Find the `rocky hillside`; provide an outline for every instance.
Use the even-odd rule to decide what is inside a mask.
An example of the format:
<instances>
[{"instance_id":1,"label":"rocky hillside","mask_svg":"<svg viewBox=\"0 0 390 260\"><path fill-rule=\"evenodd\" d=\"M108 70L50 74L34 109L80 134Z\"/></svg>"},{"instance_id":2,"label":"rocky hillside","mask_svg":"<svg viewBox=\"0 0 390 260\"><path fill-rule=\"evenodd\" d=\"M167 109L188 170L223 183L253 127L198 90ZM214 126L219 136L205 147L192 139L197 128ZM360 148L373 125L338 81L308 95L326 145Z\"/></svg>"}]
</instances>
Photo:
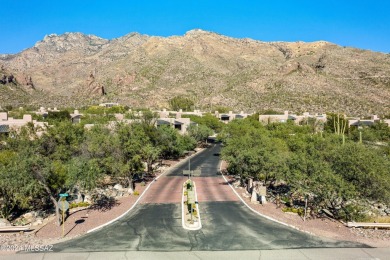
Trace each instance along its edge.
<instances>
[{"instance_id":1,"label":"rocky hillside","mask_svg":"<svg viewBox=\"0 0 390 260\"><path fill-rule=\"evenodd\" d=\"M339 46L331 43L322 41L310 43L298 42L264 42L247 39L238 39L200 30L191 30L183 36L155 37L134 33L112 40L103 39L96 36L77 33L68 33L61 35L48 35L34 46L15 55L0 55L0 67L14 76L17 83L0 83L0 104L13 102L47 106L78 106L105 101L115 101L134 107L150 107L159 108L168 107L168 101L172 96L182 95L193 99L197 107L206 110L212 110L219 106L229 107L235 110L256 111L270 109L282 111L287 110L295 112L343 112L353 115L382 114L390 112L390 55L364 50ZM14 92L12 84L20 86L20 98L8 99L4 93Z\"/></svg>"}]
</instances>

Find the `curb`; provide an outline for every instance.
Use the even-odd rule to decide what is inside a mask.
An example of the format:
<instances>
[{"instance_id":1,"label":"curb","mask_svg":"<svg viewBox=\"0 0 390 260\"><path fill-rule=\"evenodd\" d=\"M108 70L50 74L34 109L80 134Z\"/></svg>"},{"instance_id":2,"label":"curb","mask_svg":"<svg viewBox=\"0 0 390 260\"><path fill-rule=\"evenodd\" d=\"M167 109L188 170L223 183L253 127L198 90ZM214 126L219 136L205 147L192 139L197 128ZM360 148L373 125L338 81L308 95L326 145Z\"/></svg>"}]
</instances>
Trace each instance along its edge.
<instances>
[{"instance_id":1,"label":"curb","mask_svg":"<svg viewBox=\"0 0 390 260\"><path fill-rule=\"evenodd\" d=\"M166 171L162 173L151 181L143 192L131 207L125 212L119 216L108 222L97 227L91 229L86 232L86 234L93 232L102 228L122 218L132 210L139 202L144 195L148 190L152 184L156 181L162 176L170 172L179 166L187 162L188 159L196 155L201 153L207 149L202 149L202 150L188 157L181 161L171 168L170 168Z\"/></svg>"},{"instance_id":2,"label":"curb","mask_svg":"<svg viewBox=\"0 0 390 260\"><path fill-rule=\"evenodd\" d=\"M181 206L182 204L182 227L187 230L193 230L191 231L200 230L202 227L200 213L199 209L199 205L198 203L194 204L196 205L196 209L198 213L199 219L198 218L199 226L194 228L188 227L185 224L184 218L185 220L184 211L184 191L185 189L183 187L182 201ZM193 185L194 185L195 195L195 201L198 202L197 194L196 190L196 186L194 181L192 181Z\"/></svg>"},{"instance_id":3,"label":"curb","mask_svg":"<svg viewBox=\"0 0 390 260\"><path fill-rule=\"evenodd\" d=\"M260 216L269 220L280 224L297 230L301 232L307 233L307 234L311 235L316 236L316 235L310 232L303 230L302 230L295 226L282 222L271 217L265 215L257 211L248 205L244 200L238 193L234 188L228 181L225 177L224 174L221 174L223 178L236 195L243 203L246 207L247 207L253 212ZM221 160L220 167L220 172L222 169L222 162Z\"/></svg>"}]
</instances>

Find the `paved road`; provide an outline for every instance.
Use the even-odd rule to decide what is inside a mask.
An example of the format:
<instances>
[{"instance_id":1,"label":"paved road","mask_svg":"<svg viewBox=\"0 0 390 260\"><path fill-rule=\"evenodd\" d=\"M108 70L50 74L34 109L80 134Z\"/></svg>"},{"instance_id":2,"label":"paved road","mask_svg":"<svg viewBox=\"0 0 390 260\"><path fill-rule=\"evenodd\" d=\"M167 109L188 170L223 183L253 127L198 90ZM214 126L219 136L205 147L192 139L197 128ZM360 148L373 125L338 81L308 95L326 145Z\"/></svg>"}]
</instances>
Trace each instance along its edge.
<instances>
[{"instance_id":1,"label":"paved road","mask_svg":"<svg viewBox=\"0 0 390 260\"><path fill-rule=\"evenodd\" d=\"M246 250L324 248L345 248L366 247L365 245L348 242L335 241L327 239L321 239L260 217L251 211L235 197L229 186L225 184L222 177L217 174L219 167L219 157L215 155L219 153L220 147L217 145L191 158L191 169L199 167L202 169L202 176L194 178L197 185L201 218L202 222L202 229L197 231L190 231L182 229L181 210L181 186L187 177L182 177L182 170L188 167L187 163L177 167L170 173L157 180L151 187L141 201L130 213L120 220L100 230L85 235L79 238L55 245L54 250L58 252L134 251L163 251Z\"/></svg>"},{"instance_id":2,"label":"paved road","mask_svg":"<svg viewBox=\"0 0 390 260\"><path fill-rule=\"evenodd\" d=\"M220 160L219 155L221 148L219 144L215 144L210 148L192 157L187 162L182 164L173 171L166 176L182 176L182 171L190 169L192 170L201 169L201 177L216 177L219 170L219 166Z\"/></svg>"}]
</instances>

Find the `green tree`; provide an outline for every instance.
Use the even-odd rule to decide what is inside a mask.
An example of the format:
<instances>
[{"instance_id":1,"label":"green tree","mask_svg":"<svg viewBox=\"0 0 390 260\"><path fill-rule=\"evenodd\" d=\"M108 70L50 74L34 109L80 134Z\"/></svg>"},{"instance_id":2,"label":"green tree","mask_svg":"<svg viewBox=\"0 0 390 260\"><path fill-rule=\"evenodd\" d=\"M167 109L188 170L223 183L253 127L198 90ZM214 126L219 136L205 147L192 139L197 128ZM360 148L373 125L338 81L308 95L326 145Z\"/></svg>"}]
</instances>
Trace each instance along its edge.
<instances>
[{"instance_id":1,"label":"green tree","mask_svg":"<svg viewBox=\"0 0 390 260\"><path fill-rule=\"evenodd\" d=\"M193 110L194 106L194 101L189 98L181 96L176 96L169 100L169 104L172 110L177 111L178 111L181 109L184 111L189 111Z\"/></svg>"},{"instance_id":2,"label":"green tree","mask_svg":"<svg viewBox=\"0 0 390 260\"><path fill-rule=\"evenodd\" d=\"M49 111L47 115L46 120L51 124L52 124L63 121L70 121L71 117L69 112L65 110L61 111Z\"/></svg>"},{"instance_id":3,"label":"green tree","mask_svg":"<svg viewBox=\"0 0 390 260\"><path fill-rule=\"evenodd\" d=\"M382 155L379 151L354 143L349 143L344 146L336 148L334 152L328 159L334 172L342 177L347 182L352 184L358 192L360 197L365 197L374 200L381 201L385 203L390 203L390 177L389 173L390 165L390 160Z\"/></svg>"},{"instance_id":4,"label":"green tree","mask_svg":"<svg viewBox=\"0 0 390 260\"><path fill-rule=\"evenodd\" d=\"M67 121L57 123L54 127L48 127L43 135L37 141L40 145L39 153L46 157L48 157L53 160L57 160L66 161L80 153L81 142L82 143L84 139L84 128L80 125L71 123Z\"/></svg>"},{"instance_id":5,"label":"green tree","mask_svg":"<svg viewBox=\"0 0 390 260\"><path fill-rule=\"evenodd\" d=\"M14 135L13 147L17 149L19 160L24 162L22 165L24 170L33 181L48 197L56 209L57 220L59 217L59 207L56 199L59 193L67 190L67 177L66 164L72 157L80 155L80 146L84 139L84 129L79 126L73 125L69 122L63 121L52 127L48 127L42 137L31 139L30 129L28 126L23 128L19 134Z\"/></svg>"},{"instance_id":6,"label":"green tree","mask_svg":"<svg viewBox=\"0 0 390 260\"><path fill-rule=\"evenodd\" d=\"M190 151L196 148L196 144L197 144L196 140L191 136L186 134L187 135L180 135L179 133L177 145L178 149L179 155L180 156L184 155L185 151Z\"/></svg>"},{"instance_id":7,"label":"green tree","mask_svg":"<svg viewBox=\"0 0 390 260\"><path fill-rule=\"evenodd\" d=\"M283 176L286 170L286 159L289 157L287 145L283 141L269 136L259 122L251 120L235 120L228 125L222 134L225 145L222 151L222 158L226 160L229 164L229 169L232 173L241 175L243 178L252 177L266 182L276 180Z\"/></svg>"},{"instance_id":8,"label":"green tree","mask_svg":"<svg viewBox=\"0 0 390 260\"><path fill-rule=\"evenodd\" d=\"M87 108L83 111L85 114L89 114L102 115L106 113L107 108L106 108L102 106L91 106Z\"/></svg>"},{"instance_id":9,"label":"green tree","mask_svg":"<svg viewBox=\"0 0 390 260\"><path fill-rule=\"evenodd\" d=\"M329 148L329 143L318 137L311 138L293 137L294 141L289 141L289 145L290 149L293 153L287 161L288 166L288 170L284 179L288 182L293 192L293 196L297 197L302 200L303 198L307 199L311 208L336 208L356 194L353 186L346 182L339 176L334 173L330 164L324 159L325 150Z\"/></svg>"},{"instance_id":10,"label":"green tree","mask_svg":"<svg viewBox=\"0 0 390 260\"><path fill-rule=\"evenodd\" d=\"M120 124L117 125L115 136L116 141L116 145L118 148L120 159L119 161L123 166L119 168L119 175L126 178L128 182L129 186L133 186L133 176L143 170L142 157L140 153L145 144L149 143L149 138L143 130L143 125L134 123L130 125Z\"/></svg>"},{"instance_id":11,"label":"green tree","mask_svg":"<svg viewBox=\"0 0 390 260\"><path fill-rule=\"evenodd\" d=\"M106 112L106 113L111 114L125 113L126 112L126 108L123 106L121 106L117 105L119 106L114 106L107 109Z\"/></svg>"},{"instance_id":12,"label":"green tree","mask_svg":"<svg viewBox=\"0 0 390 260\"><path fill-rule=\"evenodd\" d=\"M94 160L103 173L111 176L115 175L116 166L120 160L120 153L119 148L116 142L115 136L107 126L101 125L94 125L90 130L85 132L85 138L81 146L81 156L77 156L76 158L81 157L81 162L90 160Z\"/></svg>"},{"instance_id":13,"label":"green tree","mask_svg":"<svg viewBox=\"0 0 390 260\"><path fill-rule=\"evenodd\" d=\"M359 129L355 127L350 130L350 135L352 140L358 142L360 138L360 133L358 132L361 132L363 141L374 142L385 142L390 141L390 128L386 123L382 122L378 122L371 126L364 126Z\"/></svg>"},{"instance_id":14,"label":"green tree","mask_svg":"<svg viewBox=\"0 0 390 260\"><path fill-rule=\"evenodd\" d=\"M220 121L219 120L218 118L213 115L209 113L207 113L202 116L202 117L194 115L183 115L183 118L190 118L192 122L194 122L198 124L198 125L202 125L206 126L214 131L218 133L219 132L224 128L225 124Z\"/></svg>"},{"instance_id":15,"label":"green tree","mask_svg":"<svg viewBox=\"0 0 390 260\"><path fill-rule=\"evenodd\" d=\"M389 173L390 165L388 146L366 146L346 140L344 145L340 146L342 129L345 125L341 123L342 119L336 115L332 130L327 132L320 136L313 133L313 127L309 124L302 126L297 126L292 123L275 123L264 126L254 119L235 120L228 124L219 135L219 139L225 144L222 150L222 158L228 162L228 169L230 173L238 174L244 179L248 177L267 181L280 180L286 181L290 191L291 198L295 201L305 201L312 209L321 209L326 208L332 211L336 217L343 218L347 220L356 219L362 219L362 215L353 201L365 198L389 204L390 177ZM386 130L378 126L382 136L386 136Z\"/></svg>"},{"instance_id":16,"label":"green tree","mask_svg":"<svg viewBox=\"0 0 390 260\"><path fill-rule=\"evenodd\" d=\"M194 121L200 124L204 124L205 125L211 129L218 133L218 132L222 131L225 126L226 125L217 119L213 114L207 113L203 115L201 123L194 120Z\"/></svg>"},{"instance_id":17,"label":"green tree","mask_svg":"<svg viewBox=\"0 0 390 260\"><path fill-rule=\"evenodd\" d=\"M14 152L5 150L7 151L0 151L0 196L1 200L0 209L0 213L3 218L9 219L12 212L16 209L22 210L30 207L34 198L39 196L40 190L37 184L30 176L30 174L25 166L25 161Z\"/></svg>"},{"instance_id":18,"label":"green tree","mask_svg":"<svg viewBox=\"0 0 390 260\"><path fill-rule=\"evenodd\" d=\"M146 162L147 166L147 172L150 173L153 171L152 165L156 162L159 157L161 153L161 152L160 148L156 147L153 146L152 143L148 143L142 147L141 152L140 150L142 160Z\"/></svg>"},{"instance_id":19,"label":"green tree","mask_svg":"<svg viewBox=\"0 0 390 260\"><path fill-rule=\"evenodd\" d=\"M67 174L66 186L71 187L77 187L85 191L90 191L98 186L99 180L101 180L104 175L104 170L101 166L99 159L95 158L86 158L82 156L76 157L71 159L66 166Z\"/></svg>"},{"instance_id":20,"label":"green tree","mask_svg":"<svg viewBox=\"0 0 390 260\"><path fill-rule=\"evenodd\" d=\"M181 136L177 130L171 127L167 126L161 126L157 128L158 132L156 143L157 147L160 149L162 158L168 159L177 158L183 155L186 151L194 149L196 145L196 140L191 137L187 135Z\"/></svg>"},{"instance_id":21,"label":"green tree","mask_svg":"<svg viewBox=\"0 0 390 260\"><path fill-rule=\"evenodd\" d=\"M210 136L213 134L213 130L205 125L200 125L196 124L198 125L190 125L187 130L188 130L188 134L192 137L198 142L205 142L209 136Z\"/></svg>"}]
</instances>

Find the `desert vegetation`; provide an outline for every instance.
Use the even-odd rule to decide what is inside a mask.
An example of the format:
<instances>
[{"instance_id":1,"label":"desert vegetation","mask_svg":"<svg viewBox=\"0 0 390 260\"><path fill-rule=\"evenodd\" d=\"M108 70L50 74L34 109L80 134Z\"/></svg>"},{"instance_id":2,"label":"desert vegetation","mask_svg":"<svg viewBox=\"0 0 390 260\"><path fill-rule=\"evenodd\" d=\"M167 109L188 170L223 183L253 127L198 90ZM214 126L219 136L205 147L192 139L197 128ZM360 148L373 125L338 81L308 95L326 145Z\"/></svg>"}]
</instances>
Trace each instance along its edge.
<instances>
[{"instance_id":1,"label":"desert vegetation","mask_svg":"<svg viewBox=\"0 0 390 260\"><path fill-rule=\"evenodd\" d=\"M248 178L263 181L271 194L280 196L281 200L301 213L306 199L307 205L314 214L325 210L337 218L345 220L365 220L377 213L369 205L390 205L390 128L381 124L363 129L363 141L359 141L357 129L346 131L341 134L340 129L341 123L329 119L324 132L315 132L314 123L301 126L297 126L292 123L275 123L264 125L252 118L241 120L236 120L227 125L219 136L224 145L221 155L228 163L228 173L238 176L244 184Z\"/></svg>"},{"instance_id":2,"label":"desert vegetation","mask_svg":"<svg viewBox=\"0 0 390 260\"><path fill-rule=\"evenodd\" d=\"M97 187L103 187L109 181L132 187L134 176L140 176L144 173L152 173L154 164L161 159L177 159L196 147L197 142L202 142L209 133L210 129L203 125L190 130L188 135L180 135L175 129L163 126L156 128L154 124L155 116L152 112L142 114L131 124L117 123L107 124L110 114L100 114L98 107L85 109L93 113L84 115L88 123L93 121L95 125L88 130L84 127L85 123L79 124L72 124L66 112L55 114L45 119L51 124L44 129L35 129L33 125L29 124L18 131L11 132L7 135L0 135L0 209L1 217L11 220L17 217L23 212L31 210L46 210L50 211L55 208L58 215L58 208L57 201L59 193L70 192L75 188L80 191L91 191ZM43 134L38 137L37 130L43 130Z\"/></svg>"}]
</instances>

